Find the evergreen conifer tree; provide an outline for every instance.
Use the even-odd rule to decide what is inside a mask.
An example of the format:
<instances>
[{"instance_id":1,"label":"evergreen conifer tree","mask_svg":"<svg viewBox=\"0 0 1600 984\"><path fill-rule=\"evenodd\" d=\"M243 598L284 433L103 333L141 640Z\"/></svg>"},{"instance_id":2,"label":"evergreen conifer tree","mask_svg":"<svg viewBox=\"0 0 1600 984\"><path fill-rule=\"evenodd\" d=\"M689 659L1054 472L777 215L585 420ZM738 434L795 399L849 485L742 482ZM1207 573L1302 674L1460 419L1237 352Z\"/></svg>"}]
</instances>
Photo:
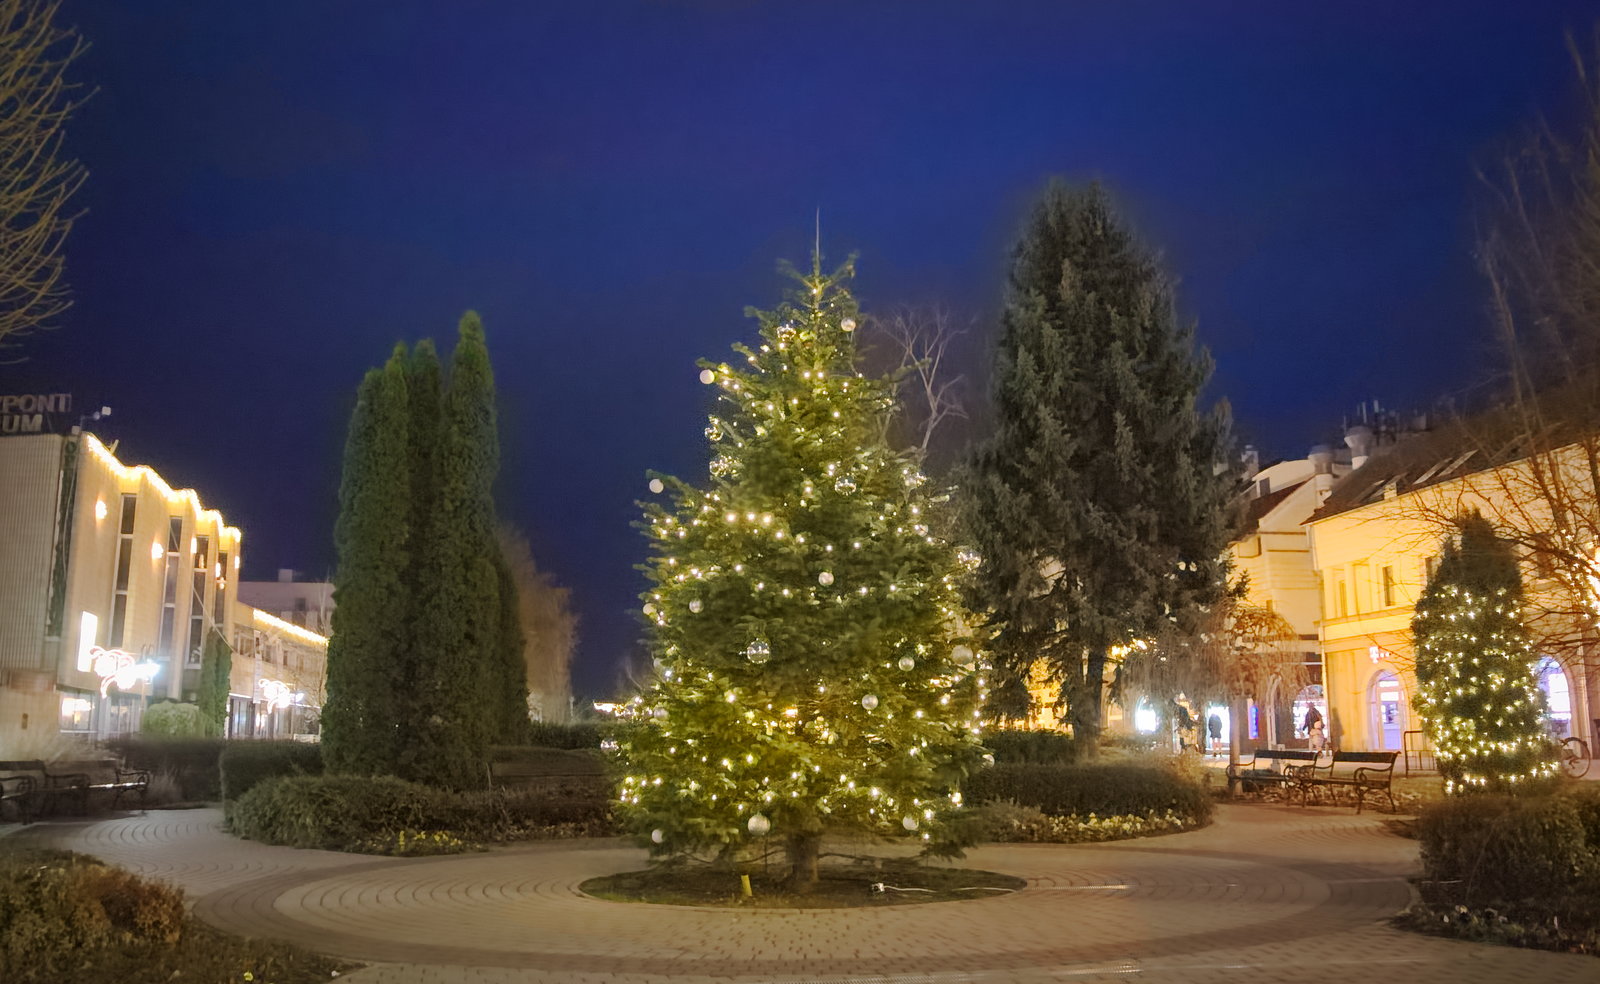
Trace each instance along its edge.
<instances>
[{"instance_id":1,"label":"evergreen conifer tree","mask_svg":"<svg viewBox=\"0 0 1600 984\"><path fill-rule=\"evenodd\" d=\"M397 662L406 651L411 601L406 579L412 506L405 346L401 345L382 368L369 371L360 386L347 437L335 537L338 559L332 629L327 658L327 700L322 715L323 749L330 772L385 774L395 771L398 729L410 726L397 711L396 681L402 677Z\"/></svg>"},{"instance_id":2,"label":"evergreen conifer tree","mask_svg":"<svg viewBox=\"0 0 1600 984\"><path fill-rule=\"evenodd\" d=\"M200 711L208 734L219 737L225 734L228 709L228 699L232 649L218 629L212 628L206 635L202 650L202 659L195 703Z\"/></svg>"},{"instance_id":3,"label":"evergreen conifer tree","mask_svg":"<svg viewBox=\"0 0 1600 984\"><path fill-rule=\"evenodd\" d=\"M959 781L983 752L975 737L981 680L965 633L956 585L963 571L954 548L934 530L936 502L912 456L892 451L885 440L894 381L859 375L855 355L856 304L847 289L850 266L826 277L816 259L789 302L770 312L758 312L761 342L730 363L702 362L701 380L718 388L719 407L709 420L710 477L703 487L674 479L651 481L654 492L670 490L672 503L645 505L651 587L643 598L658 673L628 707L632 726L623 733L621 798L631 824L661 855L711 854L729 863L774 835L785 847L793 887L814 884L821 834L834 828L914 834L934 846L944 840Z\"/></svg>"},{"instance_id":4,"label":"evergreen conifer tree","mask_svg":"<svg viewBox=\"0 0 1600 984\"><path fill-rule=\"evenodd\" d=\"M487 744L504 734L506 702L526 708L526 684L513 696L499 692L508 683L500 664L506 661L493 488L499 457L493 376L481 321L470 311L461 320L444 403L443 434L437 457L435 510L423 543L421 616L415 640L420 659L417 668L418 729L407 740L408 759L402 771L411 778L439 785L459 786L476 782L483 774Z\"/></svg>"},{"instance_id":5,"label":"evergreen conifer tree","mask_svg":"<svg viewBox=\"0 0 1600 984\"><path fill-rule=\"evenodd\" d=\"M1462 517L1456 542L1447 544L1439 565L1417 605L1412 625L1418 690L1412 701L1436 750L1438 764L1448 792L1527 790L1557 770L1544 723L1546 704L1535 677L1536 655L1520 616L1523 598L1521 576L1513 551L1480 514Z\"/></svg>"},{"instance_id":6,"label":"evergreen conifer tree","mask_svg":"<svg viewBox=\"0 0 1600 984\"><path fill-rule=\"evenodd\" d=\"M1226 507L1233 482L1217 468L1225 454L1229 428L1225 406L1204 414L1195 405L1212 366L1175 313L1171 286L1154 259L1118 220L1098 184L1077 191L1052 182L1015 249L998 334L990 385L994 431L968 458L960 500L965 530L981 557L969 600L975 610L988 613L996 671L995 708L1006 716L1022 716L1030 707L1027 678L1039 663L1059 685L1081 748L1095 753L1106 668L1120 648L1146 637L1187 606L1219 599L1225 585Z\"/></svg>"}]
</instances>

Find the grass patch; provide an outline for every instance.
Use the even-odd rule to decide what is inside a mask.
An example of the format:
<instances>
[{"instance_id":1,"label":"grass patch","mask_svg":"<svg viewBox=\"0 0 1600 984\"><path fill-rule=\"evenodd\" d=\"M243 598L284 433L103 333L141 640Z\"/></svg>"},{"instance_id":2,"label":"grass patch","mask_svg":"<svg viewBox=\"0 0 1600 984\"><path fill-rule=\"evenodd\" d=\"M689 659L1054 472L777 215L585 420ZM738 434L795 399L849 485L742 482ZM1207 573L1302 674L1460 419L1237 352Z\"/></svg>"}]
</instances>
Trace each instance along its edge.
<instances>
[{"instance_id":1,"label":"grass patch","mask_svg":"<svg viewBox=\"0 0 1600 984\"><path fill-rule=\"evenodd\" d=\"M659 904L756 908L829 908L874 907L976 899L1008 894L1026 887L1025 879L983 870L929 866L903 859L864 859L850 863L821 865L818 886L803 895L788 891L780 882L781 874L758 869L750 874L753 897L742 897L739 874L707 867L666 866L591 879L580 886L582 891L602 900Z\"/></svg>"}]
</instances>

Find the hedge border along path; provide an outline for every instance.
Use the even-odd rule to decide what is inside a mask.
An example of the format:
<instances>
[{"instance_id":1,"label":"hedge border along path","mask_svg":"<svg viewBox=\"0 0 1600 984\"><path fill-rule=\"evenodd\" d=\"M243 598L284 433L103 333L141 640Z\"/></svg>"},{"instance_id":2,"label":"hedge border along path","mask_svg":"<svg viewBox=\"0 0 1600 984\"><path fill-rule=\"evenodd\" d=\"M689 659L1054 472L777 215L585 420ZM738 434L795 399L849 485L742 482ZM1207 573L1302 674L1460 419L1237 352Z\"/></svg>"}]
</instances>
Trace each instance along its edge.
<instances>
[{"instance_id":1,"label":"hedge border along path","mask_svg":"<svg viewBox=\"0 0 1600 984\"><path fill-rule=\"evenodd\" d=\"M735 911L609 903L584 898L574 887L588 876L638 867L644 852L616 841L548 842L441 858L352 860L349 855L252 845L219 832L216 811L193 811L191 817L144 817L25 830L16 840L48 842L170 878L199 898L195 912L219 928L281 938L352 959L386 962L349 976L358 984L470 979L488 982L597 980L606 973L628 981L683 981L711 977L788 982L873 977L886 981L1126 980L1132 971L1173 983L1275 979L1306 966L1329 978L1376 971L1403 975L1409 984L1537 979L1543 984L1594 980L1593 958L1437 941L1392 929L1384 921L1410 899L1405 877L1416 869L1416 843L1386 833L1381 818L1355 817L1344 810L1224 804L1213 827L1160 839L1086 846L1008 845L976 849L964 864L1025 875L1029 889L997 899L873 910Z\"/></svg>"}]
</instances>

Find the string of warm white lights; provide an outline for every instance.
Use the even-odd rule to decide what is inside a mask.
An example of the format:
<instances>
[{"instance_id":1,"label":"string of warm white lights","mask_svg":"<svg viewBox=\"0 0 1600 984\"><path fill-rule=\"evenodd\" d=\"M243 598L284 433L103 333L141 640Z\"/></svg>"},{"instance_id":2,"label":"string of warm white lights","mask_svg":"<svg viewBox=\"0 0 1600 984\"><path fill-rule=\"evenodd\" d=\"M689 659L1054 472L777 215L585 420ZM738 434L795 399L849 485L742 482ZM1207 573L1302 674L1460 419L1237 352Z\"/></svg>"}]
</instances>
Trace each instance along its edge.
<instances>
[{"instance_id":1,"label":"string of warm white lights","mask_svg":"<svg viewBox=\"0 0 1600 984\"><path fill-rule=\"evenodd\" d=\"M641 601L655 655L655 677L618 711L630 723L618 745L624 771L619 794L634 826L663 852L744 849L755 837L809 835L840 826L938 839L948 814L960 805L959 780L984 754L977 741L986 682L956 593L959 576L978 559L944 540L934 530L941 501L911 457L891 451L882 437L894 400L893 381L866 377L855 369L855 304L845 286L849 268L830 278L814 268L795 301L761 317L761 345L736 349L745 364L704 363L700 380L718 389L720 406L708 417L709 475L704 488L658 475L649 487L670 501L648 503L642 527L653 548L645 569L654 583Z\"/></svg>"}]
</instances>

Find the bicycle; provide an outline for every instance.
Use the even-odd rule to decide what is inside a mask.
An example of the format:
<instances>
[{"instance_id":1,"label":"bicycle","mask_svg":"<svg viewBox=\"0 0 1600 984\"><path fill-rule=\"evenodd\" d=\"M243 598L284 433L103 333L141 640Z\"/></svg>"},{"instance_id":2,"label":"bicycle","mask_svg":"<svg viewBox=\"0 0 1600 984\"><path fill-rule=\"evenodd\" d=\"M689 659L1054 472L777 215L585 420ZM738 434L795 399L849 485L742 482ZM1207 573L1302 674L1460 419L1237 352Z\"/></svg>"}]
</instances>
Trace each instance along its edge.
<instances>
[{"instance_id":1,"label":"bicycle","mask_svg":"<svg viewBox=\"0 0 1600 984\"><path fill-rule=\"evenodd\" d=\"M1559 761L1566 774L1573 778L1582 778L1588 771L1591 763L1589 748L1584 739L1575 736L1564 739L1559 746Z\"/></svg>"}]
</instances>

